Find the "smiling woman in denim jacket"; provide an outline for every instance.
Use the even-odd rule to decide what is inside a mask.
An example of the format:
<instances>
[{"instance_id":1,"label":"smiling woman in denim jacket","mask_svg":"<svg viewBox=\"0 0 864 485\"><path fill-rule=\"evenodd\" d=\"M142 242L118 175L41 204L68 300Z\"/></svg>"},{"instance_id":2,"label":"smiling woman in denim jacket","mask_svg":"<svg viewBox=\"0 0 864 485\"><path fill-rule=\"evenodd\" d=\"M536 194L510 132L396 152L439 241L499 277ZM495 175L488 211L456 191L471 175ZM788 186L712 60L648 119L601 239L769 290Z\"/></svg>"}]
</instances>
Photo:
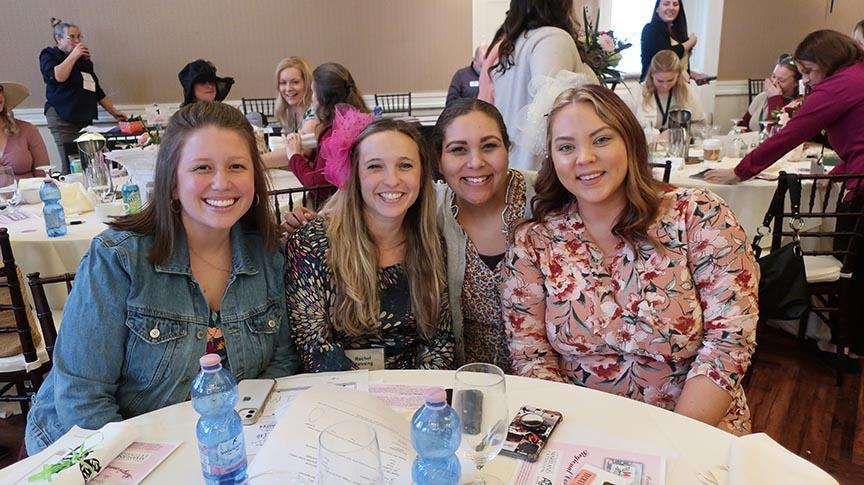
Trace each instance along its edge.
<instances>
[{"instance_id":1,"label":"smiling woman in denim jacket","mask_svg":"<svg viewBox=\"0 0 864 485\"><path fill-rule=\"evenodd\" d=\"M287 322L284 292L284 257L278 250L278 231L266 200L267 183L250 125L239 111L229 105L204 102L185 106L171 118L158 154L153 201L142 212L113 221L110 228L97 236L78 267L75 285L67 303L54 354L53 369L35 397L28 418L25 441L30 455L41 450L76 425L91 430L185 400L202 354L216 351L237 380L295 374L299 365Z\"/></svg>"}]
</instances>

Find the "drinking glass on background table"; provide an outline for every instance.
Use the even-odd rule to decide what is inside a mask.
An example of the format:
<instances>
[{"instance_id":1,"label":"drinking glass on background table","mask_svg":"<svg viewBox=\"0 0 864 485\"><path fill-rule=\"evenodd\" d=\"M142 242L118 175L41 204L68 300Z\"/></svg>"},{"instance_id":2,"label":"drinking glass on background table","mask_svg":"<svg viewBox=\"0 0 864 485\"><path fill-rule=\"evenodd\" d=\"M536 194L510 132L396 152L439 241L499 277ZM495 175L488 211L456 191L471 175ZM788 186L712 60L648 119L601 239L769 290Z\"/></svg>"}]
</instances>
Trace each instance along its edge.
<instances>
[{"instance_id":1,"label":"drinking glass on background table","mask_svg":"<svg viewBox=\"0 0 864 485\"><path fill-rule=\"evenodd\" d=\"M482 363L465 364L456 371L453 395L453 407L459 415L462 423L462 437L460 451L481 471L481 475L466 483L479 484L493 484L502 483L498 479L482 474L482 468L499 453L506 438L509 421L509 416L507 408L505 377L503 371L495 365ZM472 478L463 471L463 480Z\"/></svg>"},{"instance_id":2,"label":"drinking glass on background table","mask_svg":"<svg viewBox=\"0 0 864 485\"><path fill-rule=\"evenodd\" d=\"M18 189L18 182L13 170L12 167L0 166L0 211L5 212L13 212L12 206L16 205L20 200Z\"/></svg>"},{"instance_id":3,"label":"drinking glass on background table","mask_svg":"<svg viewBox=\"0 0 864 485\"><path fill-rule=\"evenodd\" d=\"M351 420L334 424L323 430L319 437L318 461L317 466L317 485L378 485L383 483L383 479L379 448L376 432L369 424L359 421Z\"/></svg>"},{"instance_id":4,"label":"drinking glass on background table","mask_svg":"<svg viewBox=\"0 0 864 485\"><path fill-rule=\"evenodd\" d=\"M94 195L96 200L101 203L107 203L114 200L114 193L113 182L111 176L110 167L104 162L102 163L90 163L85 170L85 178L87 182L88 190Z\"/></svg>"},{"instance_id":5,"label":"drinking glass on background table","mask_svg":"<svg viewBox=\"0 0 864 485\"><path fill-rule=\"evenodd\" d=\"M687 156L689 145L687 138L687 133L685 129L681 127L674 128L667 129L668 142L667 143L667 156L674 158L684 158Z\"/></svg>"}]
</instances>

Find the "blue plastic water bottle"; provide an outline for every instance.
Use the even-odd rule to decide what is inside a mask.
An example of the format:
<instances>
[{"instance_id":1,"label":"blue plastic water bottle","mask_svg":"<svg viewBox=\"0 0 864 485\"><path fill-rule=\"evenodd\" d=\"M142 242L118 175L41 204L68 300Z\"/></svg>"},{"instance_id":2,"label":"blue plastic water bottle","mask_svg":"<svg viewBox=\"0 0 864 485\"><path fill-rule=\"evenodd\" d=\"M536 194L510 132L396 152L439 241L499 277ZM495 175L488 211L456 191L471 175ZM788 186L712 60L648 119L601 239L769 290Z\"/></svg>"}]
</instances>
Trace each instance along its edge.
<instances>
[{"instance_id":1,"label":"blue plastic water bottle","mask_svg":"<svg viewBox=\"0 0 864 485\"><path fill-rule=\"evenodd\" d=\"M241 418L234 408L238 400L237 384L233 376L222 367L220 356L216 354L207 354L200 358L201 372L197 375L192 384L191 395L193 407L201 416L198 421L196 431L203 475L207 484L243 484L247 479L247 460Z\"/></svg>"},{"instance_id":2,"label":"blue plastic water bottle","mask_svg":"<svg viewBox=\"0 0 864 485\"><path fill-rule=\"evenodd\" d=\"M383 115L383 108L379 105L375 105L373 108L372 113L374 118L381 118Z\"/></svg>"},{"instance_id":3,"label":"blue plastic water bottle","mask_svg":"<svg viewBox=\"0 0 864 485\"><path fill-rule=\"evenodd\" d=\"M43 215L45 222L47 235L50 237L57 237L66 235L67 228L64 209L60 203L61 197L61 192L56 182L52 179L46 178L43 182L40 189L40 197L44 204L43 211Z\"/></svg>"},{"instance_id":4,"label":"blue plastic water bottle","mask_svg":"<svg viewBox=\"0 0 864 485\"><path fill-rule=\"evenodd\" d=\"M459 415L447 404L445 391L439 387L427 392L424 396L426 403L414 413L411 423L411 438L412 444L417 453L412 469L412 480L415 485L443 485L458 484L461 473L461 466L455 452L459 447L461 439L461 429Z\"/></svg>"}]
</instances>

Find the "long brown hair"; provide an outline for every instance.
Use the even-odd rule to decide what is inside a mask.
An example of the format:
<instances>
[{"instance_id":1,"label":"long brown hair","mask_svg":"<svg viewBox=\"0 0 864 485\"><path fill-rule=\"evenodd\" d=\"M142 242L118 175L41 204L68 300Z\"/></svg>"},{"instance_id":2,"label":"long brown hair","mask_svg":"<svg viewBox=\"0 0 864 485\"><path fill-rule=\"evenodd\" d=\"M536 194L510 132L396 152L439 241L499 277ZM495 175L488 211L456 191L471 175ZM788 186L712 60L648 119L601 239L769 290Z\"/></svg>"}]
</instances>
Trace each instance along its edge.
<instances>
[{"instance_id":1,"label":"long brown hair","mask_svg":"<svg viewBox=\"0 0 864 485\"><path fill-rule=\"evenodd\" d=\"M687 82L684 77L684 71L681 66L679 58L675 52L671 50L660 50L652 59L645 76L643 90L643 98L644 102L652 101L656 90L656 85L654 84L653 75L657 73L676 72L678 76L675 84L672 89L673 96L678 104L685 105L689 102L689 93L687 87Z\"/></svg>"},{"instance_id":2,"label":"long brown hair","mask_svg":"<svg viewBox=\"0 0 864 485\"><path fill-rule=\"evenodd\" d=\"M337 104L346 103L367 114L369 110L364 101L349 70L339 63L326 63L318 66L313 73L313 81L315 85L315 94L317 103L316 114L321 123L321 132L332 124L335 115L334 111Z\"/></svg>"},{"instance_id":3,"label":"long brown hair","mask_svg":"<svg viewBox=\"0 0 864 485\"><path fill-rule=\"evenodd\" d=\"M796 62L804 61L816 63L827 78L842 68L864 61L864 51L857 45L853 39L839 32L832 30L819 30L808 34L798 45L794 55Z\"/></svg>"},{"instance_id":4,"label":"long brown hair","mask_svg":"<svg viewBox=\"0 0 864 485\"><path fill-rule=\"evenodd\" d=\"M502 74L515 64L514 55L515 45L519 38L528 31L546 26L558 27L567 32L576 40L578 34L579 26L573 15L573 0L511 0L505 19L495 34L487 52L488 56L496 43L500 42L498 49L498 60L489 69L489 75L494 70ZM577 41L580 57L586 58L581 46Z\"/></svg>"},{"instance_id":5,"label":"long brown hair","mask_svg":"<svg viewBox=\"0 0 864 485\"><path fill-rule=\"evenodd\" d=\"M149 262L156 264L165 263L172 254L174 242L184 229L179 210L172 210L175 200L173 195L177 186L177 171L186 141L196 130L210 126L233 131L241 136L248 146L254 169L255 204L242 216L239 222L257 230L263 240L267 250L272 251L278 247L279 231L272 208L267 202L268 182L261 157L258 151L252 127L241 112L235 107L219 102L196 102L183 107L171 117L162 139L157 156L153 193L147 205L139 213L121 217L109 223L112 228L154 236L154 242L148 255Z\"/></svg>"},{"instance_id":6,"label":"long brown hair","mask_svg":"<svg viewBox=\"0 0 864 485\"><path fill-rule=\"evenodd\" d=\"M535 186L536 195L532 198L533 216L529 223L542 223L549 214L560 209L576 198L565 188L558 177L551 156L552 127L563 108L576 103L585 103L592 106L599 118L621 136L625 144L627 156L627 174L623 182L626 198L626 204L611 232L634 246L641 241L648 241L659 247L655 240L648 233L649 226L656 218L660 205L663 186L653 178L648 160L647 141L638 121L626 104L611 90L601 86L588 85L569 89L558 96L548 117L547 142L547 156L543 162Z\"/></svg>"},{"instance_id":7,"label":"long brown hair","mask_svg":"<svg viewBox=\"0 0 864 485\"><path fill-rule=\"evenodd\" d=\"M310 67L308 63L304 58L296 56L291 56L281 60L277 66L275 75L277 87L277 94L274 114L285 132L293 132L301 127L296 125L297 112L302 117L305 112L311 104L312 94L312 76ZM289 68L294 68L299 71L304 83L305 89L302 104L296 107L291 107L284 99L279 91L279 85L281 72Z\"/></svg>"},{"instance_id":8,"label":"long brown hair","mask_svg":"<svg viewBox=\"0 0 864 485\"><path fill-rule=\"evenodd\" d=\"M420 157L421 183L418 198L405 215L403 225L406 237L406 253L403 265L409 282L411 307L420 335L429 342L437 331L440 305L445 304L440 297L445 286L444 257L435 217L436 202L432 179L432 160L418 131L407 123L390 119L380 119L367 126L358 136L351 148L351 176L343 187L332 196L322 211L327 221L326 228L329 244L327 259L334 276L336 291L332 322L336 328L355 336L378 332L380 305L377 250L368 230L365 217L359 177L359 148L363 141L376 133L395 132L409 137L417 146Z\"/></svg>"}]
</instances>

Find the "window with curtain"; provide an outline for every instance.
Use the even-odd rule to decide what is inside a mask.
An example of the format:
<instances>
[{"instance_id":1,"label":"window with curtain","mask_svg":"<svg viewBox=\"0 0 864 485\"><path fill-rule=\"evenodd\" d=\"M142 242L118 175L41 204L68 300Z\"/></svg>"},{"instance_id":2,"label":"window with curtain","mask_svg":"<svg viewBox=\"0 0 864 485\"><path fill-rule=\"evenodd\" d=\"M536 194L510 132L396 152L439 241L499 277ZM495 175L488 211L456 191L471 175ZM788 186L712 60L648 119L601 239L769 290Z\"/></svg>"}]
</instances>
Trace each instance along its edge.
<instances>
[{"instance_id":1,"label":"window with curtain","mask_svg":"<svg viewBox=\"0 0 864 485\"><path fill-rule=\"evenodd\" d=\"M617 68L625 75L631 74L638 76L641 71L641 48L640 44L641 34L644 25L650 21L653 11L654 2L650 0L600 0L599 4L601 12L600 25L601 30L612 30L617 38L624 40L633 44L630 48L622 51L622 60Z\"/></svg>"}]
</instances>

